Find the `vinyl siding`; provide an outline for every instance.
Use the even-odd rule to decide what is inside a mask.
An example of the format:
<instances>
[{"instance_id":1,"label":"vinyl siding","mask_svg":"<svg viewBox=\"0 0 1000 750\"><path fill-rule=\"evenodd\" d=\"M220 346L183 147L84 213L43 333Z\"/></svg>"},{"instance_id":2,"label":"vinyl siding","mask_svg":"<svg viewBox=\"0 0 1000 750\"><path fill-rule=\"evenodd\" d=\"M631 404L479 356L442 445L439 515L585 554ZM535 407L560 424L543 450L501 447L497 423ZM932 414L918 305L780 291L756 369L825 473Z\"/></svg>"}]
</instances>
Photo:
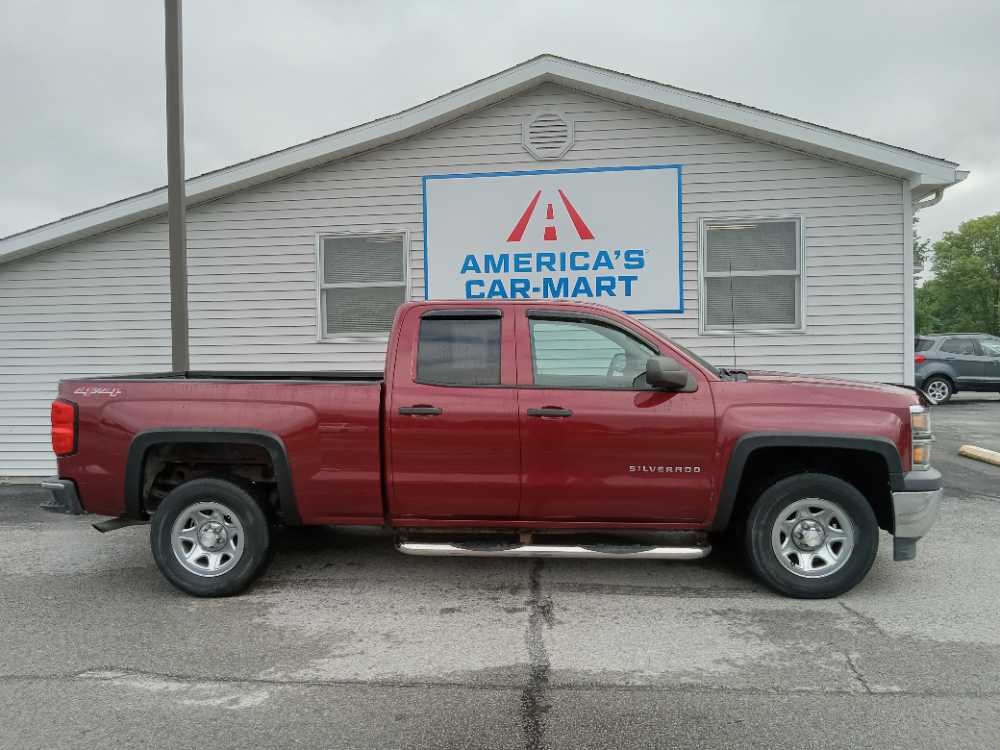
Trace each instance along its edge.
<instances>
[{"instance_id":1,"label":"vinyl siding","mask_svg":"<svg viewBox=\"0 0 1000 750\"><path fill-rule=\"evenodd\" d=\"M409 239L410 299L423 298L421 176L445 172L680 163L683 167L684 314L639 317L719 364L844 376L875 381L901 381L904 376L904 189L900 180L546 84L524 94L409 139L192 208L188 213L192 367L203 369L379 369L384 361L385 337L318 341L315 235L339 232L406 232ZM169 311L165 216L0 266L0 475L49 475L55 467L48 453L47 409L59 377L169 369ZM802 216L805 228L806 332L772 335L698 335L698 223L700 218ZM559 161L536 162L521 146L521 117L542 107L554 107L575 120L575 146Z\"/></svg>"},{"instance_id":2,"label":"vinyl siding","mask_svg":"<svg viewBox=\"0 0 1000 750\"><path fill-rule=\"evenodd\" d=\"M0 265L0 444L0 476L50 476L56 468L49 446L48 410L60 377L99 375L125 371L161 371L170 369L168 272L167 257L162 244L128 240L130 229L113 235L78 242L68 247Z\"/></svg>"}]
</instances>

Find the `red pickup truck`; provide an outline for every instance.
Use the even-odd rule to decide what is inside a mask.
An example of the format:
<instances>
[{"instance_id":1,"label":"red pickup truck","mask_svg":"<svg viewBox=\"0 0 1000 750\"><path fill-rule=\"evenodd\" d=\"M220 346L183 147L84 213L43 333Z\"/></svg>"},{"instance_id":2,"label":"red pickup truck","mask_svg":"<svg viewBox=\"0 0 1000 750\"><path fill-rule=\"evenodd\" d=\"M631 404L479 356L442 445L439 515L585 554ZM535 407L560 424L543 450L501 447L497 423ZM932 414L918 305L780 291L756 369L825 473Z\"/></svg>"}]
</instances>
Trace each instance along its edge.
<instances>
[{"instance_id":1,"label":"red pickup truck","mask_svg":"<svg viewBox=\"0 0 1000 750\"><path fill-rule=\"evenodd\" d=\"M537 301L407 303L400 307L389 339L385 373L254 373L192 372L62 381L52 409L52 437L60 478L47 481L57 507L116 517L95 525L100 531L150 521L153 558L170 582L194 596L217 596L238 593L265 569L276 525L376 525L394 529L400 552L419 555L540 556L694 560L710 553L710 541L728 531L761 581L787 595L812 598L838 595L862 581L876 558L880 528L894 535L894 559L912 559L941 502L941 475L929 465L931 434L927 400L915 389L813 377L717 368L631 317L596 305Z\"/></svg>"}]
</instances>

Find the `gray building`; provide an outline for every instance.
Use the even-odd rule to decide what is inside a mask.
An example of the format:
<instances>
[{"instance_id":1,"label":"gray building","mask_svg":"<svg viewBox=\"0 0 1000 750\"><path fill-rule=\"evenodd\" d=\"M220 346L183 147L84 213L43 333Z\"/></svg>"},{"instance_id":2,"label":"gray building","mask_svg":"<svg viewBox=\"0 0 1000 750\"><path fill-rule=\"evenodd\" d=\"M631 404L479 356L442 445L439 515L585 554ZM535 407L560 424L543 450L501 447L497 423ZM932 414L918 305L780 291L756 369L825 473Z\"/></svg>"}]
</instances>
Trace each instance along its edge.
<instances>
[{"instance_id":1,"label":"gray building","mask_svg":"<svg viewBox=\"0 0 1000 750\"><path fill-rule=\"evenodd\" d=\"M955 163L736 103L552 56L542 56L405 111L187 181L191 367L196 369L309 370L381 368L393 311L402 300L431 297L564 296L616 305L718 364L897 382L913 381L913 303L911 237L914 211L940 200L943 190L966 177ZM0 476L44 476L55 469L48 445L48 407L59 377L170 370L166 189L157 189L0 240Z\"/></svg>"}]
</instances>

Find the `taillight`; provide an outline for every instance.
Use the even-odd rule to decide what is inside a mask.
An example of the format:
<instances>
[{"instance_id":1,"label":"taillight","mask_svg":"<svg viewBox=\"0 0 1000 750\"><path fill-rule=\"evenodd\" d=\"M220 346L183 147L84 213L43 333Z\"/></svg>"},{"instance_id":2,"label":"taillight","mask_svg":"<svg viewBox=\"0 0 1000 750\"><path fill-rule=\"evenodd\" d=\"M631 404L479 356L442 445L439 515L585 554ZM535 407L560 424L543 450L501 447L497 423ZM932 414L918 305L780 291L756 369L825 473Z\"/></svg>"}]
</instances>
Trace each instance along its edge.
<instances>
[{"instance_id":1,"label":"taillight","mask_svg":"<svg viewBox=\"0 0 1000 750\"><path fill-rule=\"evenodd\" d=\"M51 439L52 449L58 457L73 454L76 450L77 404L59 399L52 402L51 407Z\"/></svg>"},{"instance_id":2,"label":"taillight","mask_svg":"<svg viewBox=\"0 0 1000 750\"><path fill-rule=\"evenodd\" d=\"M916 354L915 353L914 360L916 364L920 364L926 361L926 359L925 355L921 354Z\"/></svg>"}]
</instances>

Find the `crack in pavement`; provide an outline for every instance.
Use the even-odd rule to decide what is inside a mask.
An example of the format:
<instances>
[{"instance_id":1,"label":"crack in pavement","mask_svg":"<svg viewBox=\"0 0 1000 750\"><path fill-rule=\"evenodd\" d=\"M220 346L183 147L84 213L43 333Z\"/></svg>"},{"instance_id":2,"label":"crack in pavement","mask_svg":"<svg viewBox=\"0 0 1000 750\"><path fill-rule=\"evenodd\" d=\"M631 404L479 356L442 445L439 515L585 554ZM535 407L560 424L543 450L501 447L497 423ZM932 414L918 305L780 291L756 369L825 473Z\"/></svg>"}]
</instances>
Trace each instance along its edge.
<instances>
[{"instance_id":1,"label":"crack in pavement","mask_svg":"<svg viewBox=\"0 0 1000 750\"><path fill-rule=\"evenodd\" d=\"M860 612L841 601L837 603L846 611L857 619L868 628L883 636L888 636L873 618Z\"/></svg>"},{"instance_id":2,"label":"crack in pavement","mask_svg":"<svg viewBox=\"0 0 1000 750\"><path fill-rule=\"evenodd\" d=\"M869 695L875 694L874 692L856 665L851 655L847 651L843 652L848 665L854 677Z\"/></svg>"},{"instance_id":3,"label":"crack in pavement","mask_svg":"<svg viewBox=\"0 0 1000 750\"><path fill-rule=\"evenodd\" d=\"M540 750L544 747L545 713L551 708L546 694L549 686L550 663L543 637L544 625L553 626L552 601L542 595L541 574L545 561L540 558L533 561L529 576L528 621L525 638L529 659L529 678L522 694L520 709L522 729L527 750Z\"/></svg>"}]
</instances>

